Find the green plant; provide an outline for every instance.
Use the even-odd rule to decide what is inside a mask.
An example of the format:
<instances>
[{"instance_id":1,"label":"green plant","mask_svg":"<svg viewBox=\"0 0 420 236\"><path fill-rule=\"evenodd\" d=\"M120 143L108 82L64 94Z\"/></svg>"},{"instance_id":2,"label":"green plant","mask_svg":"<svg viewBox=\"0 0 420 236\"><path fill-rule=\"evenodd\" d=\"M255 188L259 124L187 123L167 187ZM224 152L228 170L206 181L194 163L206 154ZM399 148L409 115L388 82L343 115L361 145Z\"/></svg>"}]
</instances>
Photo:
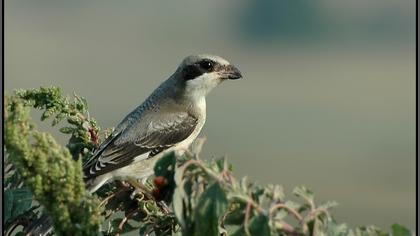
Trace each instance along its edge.
<instances>
[{"instance_id":1,"label":"green plant","mask_svg":"<svg viewBox=\"0 0 420 236\"><path fill-rule=\"evenodd\" d=\"M96 207L96 200L87 194L84 187L81 163L82 159L74 160L70 153L72 149L60 146L50 134L37 131L34 124L29 120L29 106L45 110L41 119L45 119L54 113L58 114L52 123L57 124L60 119L67 117L69 122L78 114L84 110L79 100L71 103L61 97L60 91L56 88L46 89L41 88L40 90L20 91L14 95L5 97L5 115L4 119L5 137L6 165L10 164L14 165L6 171L6 183L10 183L5 190L5 197L7 213L4 222L5 226L16 226L15 220L31 216L30 220L35 216L35 212L27 212L31 206L32 196L36 199L53 218L57 234L64 235L91 235L98 231L100 223L100 209ZM74 132L72 138L79 139L78 132ZM20 184L21 181L25 187L19 188Z\"/></svg>"},{"instance_id":2,"label":"green plant","mask_svg":"<svg viewBox=\"0 0 420 236\"><path fill-rule=\"evenodd\" d=\"M5 213L3 233L21 235L40 215L41 209L52 217L56 235L118 235L135 230L140 235L277 235L341 235L345 236L380 235L411 235L410 231L398 224L393 225L390 234L373 226L350 229L344 224L336 222L329 210L337 204L333 202L317 204L311 191L305 187L298 187L292 192L301 200L297 202L286 199L282 186L276 185L263 186L248 182L246 178L238 180L233 176L232 167L225 159L204 161L199 158L202 140L198 140L191 151L180 157L171 154L163 157L155 164L155 174L143 184L134 180L113 182L104 186L92 196L86 192L83 181L81 163L89 157L101 141L109 134L109 130L101 131L96 121L89 116L86 100L78 96L72 100L62 96L60 89L53 87L28 90L21 90L5 97L4 123L5 133L5 157L4 166L6 175L5 184ZM50 134L39 132L30 119L29 112L32 107L42 111L41 121L51 117L53 126L66 122L60 132L70 135L68 144L64 147L58 144Z\"/></svg>"}]
</instances>

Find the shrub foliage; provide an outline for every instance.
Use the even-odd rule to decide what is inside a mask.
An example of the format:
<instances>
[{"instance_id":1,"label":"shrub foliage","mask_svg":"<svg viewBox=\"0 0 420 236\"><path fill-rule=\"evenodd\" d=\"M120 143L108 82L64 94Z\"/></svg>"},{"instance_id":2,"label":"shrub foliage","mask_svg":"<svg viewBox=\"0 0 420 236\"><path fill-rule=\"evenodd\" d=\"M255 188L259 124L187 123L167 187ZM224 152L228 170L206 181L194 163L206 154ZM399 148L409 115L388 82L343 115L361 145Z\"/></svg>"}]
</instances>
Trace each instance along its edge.
<instances>
[{"instance_id":1,"label":"shrub foliage","mask_svg":"<svg viewBox=\"0 0 420 236\"><path fill-rule=\"evenodd\" d=\"M404 227L395 223L388 233L374 226L360 227L352 230L344 223L337 223L329 210L335 206L335 202L316 203L312 192L304 186L296 187L293 191L300 201L292 201L286 198L282 187L278 185L268 185L264 186L249 182L246 178L236 179L232 172L232 167L225 158L209 161L203 161L198 157L204 140L200 138L185 155L178 157L172 154L162 157L156 164L154 170L155 174L144 183L135 180L117 181L106 185L92 195L87 193L84 186L81 163L89 158L96 147L110 132L106 130L102 131L95 120L89 116L86 99L75 95L73 99L63 96L59 88L52 87L39 89L21 90L5 96L4 112L5 146L5 156L3 164L6 176L4 190L5 207L4 211L3 232L7 235L23 235L40 216L42 212L48 214L53 220L55 235L119 235L129 232L135 232L139 235L176 235L180 236L211 235L230 235L234 236L247 235L337 235L341 236L384 235L404 236L412 233ZM30 118L30 112L32 108L42 111L41 120L51 119L51 126L61 125L60 132L69 135L69 141L65 147L58 144L50 134L38 131Z\"/></svg>"}]
</instances>

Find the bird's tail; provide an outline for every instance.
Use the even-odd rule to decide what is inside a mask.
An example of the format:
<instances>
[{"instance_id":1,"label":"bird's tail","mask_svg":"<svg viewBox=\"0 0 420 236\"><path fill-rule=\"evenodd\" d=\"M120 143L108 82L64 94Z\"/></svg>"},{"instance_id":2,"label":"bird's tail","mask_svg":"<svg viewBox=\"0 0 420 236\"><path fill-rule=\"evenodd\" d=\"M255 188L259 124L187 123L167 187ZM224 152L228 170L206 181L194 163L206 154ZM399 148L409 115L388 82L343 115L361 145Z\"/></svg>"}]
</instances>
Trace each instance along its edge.
<instances>
[{"instance_id":1,"label":"bird's tail","mask_svg":"<svg viewBox=\"0 0 420 236\"><path fill-rule=\"evenodd\" d=\"M53 223L51 217L45 214L43 214L39 219L31 223L31 224L26 231L26 236L46 236L50 234L52 232L53 228Z\"/></svg>"}]
</instances>

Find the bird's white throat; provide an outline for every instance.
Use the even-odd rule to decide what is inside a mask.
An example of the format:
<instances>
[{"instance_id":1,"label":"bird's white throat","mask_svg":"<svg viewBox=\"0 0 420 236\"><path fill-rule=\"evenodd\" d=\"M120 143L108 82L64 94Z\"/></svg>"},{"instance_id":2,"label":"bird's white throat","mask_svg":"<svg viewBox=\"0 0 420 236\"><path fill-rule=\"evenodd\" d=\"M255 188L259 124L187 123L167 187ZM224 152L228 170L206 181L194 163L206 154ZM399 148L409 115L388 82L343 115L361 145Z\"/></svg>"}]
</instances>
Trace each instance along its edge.
<instances>
[{"instance_id":1,"label":"bird's white throat","mask_svg":"<svg viewBox=\"0 0 420 236\"><path fill-rule=\"evenodd\" d=\"M185 94L196 100L200 99L201 97L205 97L209 92L220 84L222 80L218 76L217 72L214 72L210 73L205 73L198 77L192 80L186 81Z\"/></svg>"}]
</instances>

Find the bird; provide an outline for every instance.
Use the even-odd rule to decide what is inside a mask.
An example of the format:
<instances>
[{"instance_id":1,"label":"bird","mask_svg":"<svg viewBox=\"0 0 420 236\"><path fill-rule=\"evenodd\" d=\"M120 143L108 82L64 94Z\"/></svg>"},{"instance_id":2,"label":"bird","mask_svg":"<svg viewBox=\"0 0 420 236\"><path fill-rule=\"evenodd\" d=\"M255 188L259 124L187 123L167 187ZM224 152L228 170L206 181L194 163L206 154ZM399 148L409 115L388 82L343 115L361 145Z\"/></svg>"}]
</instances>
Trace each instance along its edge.
<instances>
[{"instance_id":1,"label":"bird","mask_svg":"<svg viewBox=\"0 0 420 236\"><path fill-rule=\"evenodd\" d=\"M242 78L242 74L238 68L222 57L208 54L198 54L185 57L173 74L152 92L146 100L125 117L116 127L106 140L102 142L92 156L83 166L84 179L88 192L93 193L106 183L116 179L125 179L129 178L144 179L153 174L153 168L156 161L167 153L174 152L178 155L182 155L198 136L206 121L206 97L213 89L226 80L234 80ZM45 225L50 224L45 216L43 227L32 227L41 231L50 232L52 228ZM34 230L32 235L45 235Z\"/></svg>"},{"instance_id":2,"label":"bird","mask_svg":"<svg viewBox=\"0 0 420 236\"><path fill-rule=\"evenodd\" d=\"M180 156L198 136L206 120L206 97L209 92L222 82L228 79L232 80L242 78L242 75L238 68L234 66L222 57L206 54L187 56L171 76L156 89L152 93L145 101L125 117L115 129L108 139L104 141L90 159L83 166L87 188L90 192L94 192L104 184L114 179L123 179L129 177L140 179L147 177L152 174L155 161L167 153L174 151Z\"/></svg>"}]
</instances>

